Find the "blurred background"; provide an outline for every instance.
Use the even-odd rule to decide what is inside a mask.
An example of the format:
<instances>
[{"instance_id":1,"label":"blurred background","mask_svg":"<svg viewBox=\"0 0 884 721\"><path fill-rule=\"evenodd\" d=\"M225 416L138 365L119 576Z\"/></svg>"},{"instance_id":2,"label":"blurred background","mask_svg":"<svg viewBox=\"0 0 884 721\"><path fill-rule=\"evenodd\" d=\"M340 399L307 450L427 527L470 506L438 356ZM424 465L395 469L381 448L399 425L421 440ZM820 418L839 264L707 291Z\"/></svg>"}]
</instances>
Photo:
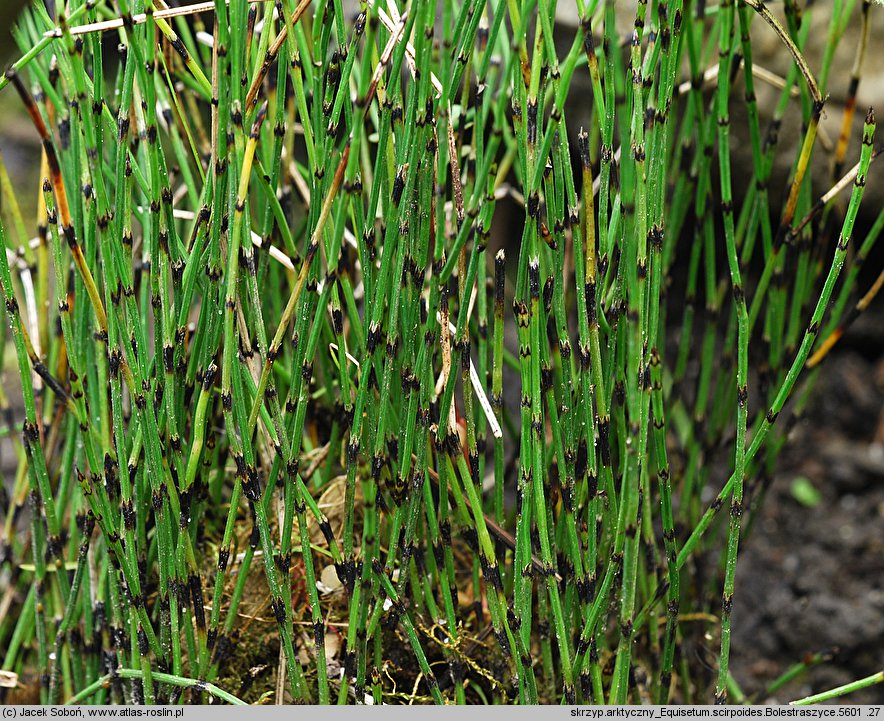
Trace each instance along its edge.
<instances>
[{"instance_id":1,"label":"blurred background","mask_svg":"<svg viewBox=\"0 0 884 721\"><path fill-rule=\"evenodd\" d=\"M3 0L0 4L0 62L4 67L9 63L14 60L17 54L17 49L10 32L13 23L19 12L26 5L26 0Z\"/></svg>"}]
</instances>

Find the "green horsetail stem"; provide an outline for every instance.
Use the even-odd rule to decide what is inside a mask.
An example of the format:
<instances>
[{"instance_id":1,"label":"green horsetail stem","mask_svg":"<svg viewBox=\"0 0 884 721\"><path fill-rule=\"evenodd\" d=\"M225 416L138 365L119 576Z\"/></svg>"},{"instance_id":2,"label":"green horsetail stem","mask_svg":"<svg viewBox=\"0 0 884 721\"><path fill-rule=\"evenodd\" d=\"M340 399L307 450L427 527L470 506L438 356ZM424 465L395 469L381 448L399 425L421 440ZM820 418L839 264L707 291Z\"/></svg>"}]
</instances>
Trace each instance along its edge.
<instances>
[{"instance_id":1,"label":"green horsetail stem","mask_svg":"<svg viewBox=\"0 0 884 721\"><path fill-rule=\"evenodd\" d=\"M613 0L578 3L576 28L557 25L557 4L546 0L373 3L351 18L343 2L217 0L168 9L154 0L74 0L58 15L36 2L12 29L22 54L0 85L14 84L43 146L38 183L33 189L0 164L0 275L11 344L21 382L23 417L9 392L0 393L1 434L15 440L0 547L0 578L8 585L0 625L4 669L39 676L40 702L103 703L542 703L706 702L708 672L687 652L691 621L721 624L714 700L749 701L732 674L736 565L787 435L778 413L802 414L829 351L884 284L884 273L855 300L860 268L884 227L884 214L848 248L871 161L874 115L868 116L858 165L844 172L872 10L863 0L850 76L835 79L835 60L856 3L845 0L827 18L820 68L804 52L819 23L790 1L782 21L762 2L639 2L627 29ZM842 89L847 100L833 157L833 185L822 194L812 185L823 99ZM755 97L763 72L751 22L771 30L790 65L770 110ZM793 103L804 122L782 203L767 188L781 163ZM827 658L821 653L770 682L769 692ZM872 676L804 701L829 699L880 681ZM702 500L723 466L729 478L710 507ZM751 162L744 199L736 191L738 158ZM730 508L720 536L710 532L723 506ZM745 151L732 123L747 117ZM757 384L748 359L762 358Z\"/></svg>"}]
</instances>

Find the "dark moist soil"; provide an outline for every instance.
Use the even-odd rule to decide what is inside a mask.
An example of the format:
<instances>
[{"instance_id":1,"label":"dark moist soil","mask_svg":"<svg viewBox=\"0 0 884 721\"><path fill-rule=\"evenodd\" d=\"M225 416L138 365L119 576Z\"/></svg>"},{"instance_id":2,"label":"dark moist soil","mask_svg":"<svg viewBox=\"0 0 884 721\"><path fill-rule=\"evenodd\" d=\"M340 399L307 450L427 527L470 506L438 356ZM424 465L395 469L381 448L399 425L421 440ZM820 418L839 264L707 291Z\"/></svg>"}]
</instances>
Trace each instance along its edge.
<instances>
[{"instance_id":1,"label":"dark moist soil","mask_svg":"<svg viewBox=\"0 0 884 721\"><path fill-rule=\"evenodd\" d=\"M786 702L872 675L884 667L884 303L879 301L858 321L825 364L804 419L798 423L778 460L773 482L740 551L733 616L733 672L743 691L759 702ZM808 654L829 651L833 657L773 694L765 692L769 683ZM791 491L794 480L804 477L820 492L821 500L814 508L801 505ZM842 703L884 704L884 683L844 697Z\"/></svg>"}]
</instances>

